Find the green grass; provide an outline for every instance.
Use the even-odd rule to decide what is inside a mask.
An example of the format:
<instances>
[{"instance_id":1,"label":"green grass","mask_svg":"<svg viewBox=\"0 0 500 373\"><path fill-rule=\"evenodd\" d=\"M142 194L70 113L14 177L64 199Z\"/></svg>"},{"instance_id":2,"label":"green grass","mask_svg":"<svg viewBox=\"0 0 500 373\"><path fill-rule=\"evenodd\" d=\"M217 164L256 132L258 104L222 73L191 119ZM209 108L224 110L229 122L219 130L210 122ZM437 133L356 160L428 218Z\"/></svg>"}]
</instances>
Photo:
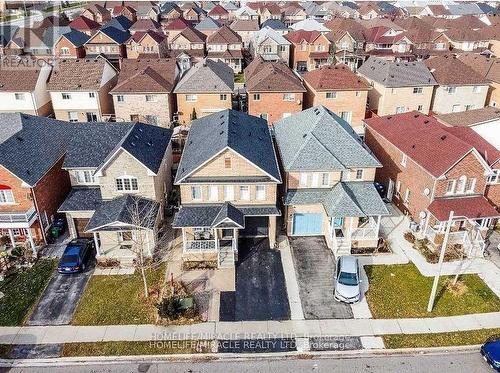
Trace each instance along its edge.
<instances>
[{"instance_id":1,"label":"green grass","mask_svg":"<svg viewBox=\"0 0 500 373\"><path fill-rule=\"evenodd\" d=\"M394 318L446 316L476 313L495 312L500 310L500 300L484 283L477 275L464 275L459 278L464 286L464 292L460 294L451 292L443 285L449 277L444 276L440 278L434 309L430 314L426 311L429 297L432 286L433 277L423 277L412 263L403 265L378 265L365 267L369 281L369 289L366 295L367 300L374 318Z\"/></svg>"},{"instance_id":2,"label":"green grass","mask_svg":"<svg viewBox=\"0 0 500 373\"><path fill-rule=\"evenodd\" d=\"M193 341L189 340L181 341L130 341L108 342L74 343L68 343L63 346L62 357L92 356L121 356L144 355L182 354L201 353L206 353L211 352L212 342L203 340Z\"/></svg>"},{"instance_id":3,"label":"green grass","mask_svg":"<svg viewBox=\"0 0 500 373\"><path fill-rule=\"evenodd\" d=\"M73 320L73 325L107 325L130 324L142 324L154 322L152 308L155 306L144 300L143 293L143 286L142 277L137 269L134 275L106 275L92 276L80 301ZM150 290L162 282L165 269L163 266L154 270L148 271L148 283Z\"/></svg>"},{"instance_id":4,"label":"green grass","mask_svg":"<svg viewBox=\"0 0 500 373\"><path fill-rule=\"evenodd\" d=\"M500 336L500 328L494 329L487 329L467 331L463 331L431 334L407 334L385 335L383 338L386 348L392 349L401 348L443 347L452 346L472 345L482 344L489 338L493 336Z\"/></svg>"},{"instance_id":5,"label":"green grass","mask_svg":"<svg viewBox=\"0 0 500 373\"><path fill-rule=\"evenodd\" d=\"M3 282L0 282L0 291L5 295L0 300L0 326L14 326L22 324L30 312L51 278L57 264L56 260L43 259L38 261L33 267L25 270L17 270L5 278Z\"/></svg>"},{"instance_id":6,"label":"green grass","mask_svg":"<svg viewBox=\"0 0 500 373\"><path fill-rule=\"evenodd\" d=\"M242 73L237 73L239 74L235 74L234 81L236 83L244 83L245 81L244 74Z\"/></svg>"},{"instance_id":7,"label":"green grass","mask_svg":"<svg viewBox=\"0 0 500 373\"><path fill-rule=\"evenodd\" d=\"M3 359L7 359L9 356L11 349L12 345L4 344L0 344L0 358Z\"/></svg>"}]
</instances>

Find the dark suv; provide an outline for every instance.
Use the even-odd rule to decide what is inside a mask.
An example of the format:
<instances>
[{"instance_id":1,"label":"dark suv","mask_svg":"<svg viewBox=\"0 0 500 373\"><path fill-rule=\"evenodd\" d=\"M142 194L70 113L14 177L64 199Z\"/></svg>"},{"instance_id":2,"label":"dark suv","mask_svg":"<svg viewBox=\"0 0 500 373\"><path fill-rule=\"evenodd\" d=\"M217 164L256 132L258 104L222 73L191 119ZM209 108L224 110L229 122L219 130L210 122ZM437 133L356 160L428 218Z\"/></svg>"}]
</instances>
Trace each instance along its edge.
<instances>
[{"instance_id":1,"label":"dark suv","mask_svg":"<svg viewBox=\"0 0 500 373\"><path fill-rule=\"evenodd\" d=\"M71 241L67 246L60 260L58 267L58 272L64 274L78 273L84 271L93 257L95 248L93 239L79 238Z\"/></svg>"}]
</instances>

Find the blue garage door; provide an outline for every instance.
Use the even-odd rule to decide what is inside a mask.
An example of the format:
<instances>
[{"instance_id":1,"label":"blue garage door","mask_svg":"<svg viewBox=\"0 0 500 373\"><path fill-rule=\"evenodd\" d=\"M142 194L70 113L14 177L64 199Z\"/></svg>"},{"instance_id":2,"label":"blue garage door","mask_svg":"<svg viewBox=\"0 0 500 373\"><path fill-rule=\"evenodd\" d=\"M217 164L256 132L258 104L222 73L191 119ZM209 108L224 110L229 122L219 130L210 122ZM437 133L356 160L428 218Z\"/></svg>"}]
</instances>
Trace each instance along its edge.
<instances>
[{"instance_id":1,"label":"blue garage door","mask_svg":"<svg viewBox=\"0 0 500 373\"><path fill-rule=\"evenodd\" d=\"M322 232L322 214L305 213L303 214L294 214L293 221L293 235L320 235Z\"/></svg>"}]
</instances>

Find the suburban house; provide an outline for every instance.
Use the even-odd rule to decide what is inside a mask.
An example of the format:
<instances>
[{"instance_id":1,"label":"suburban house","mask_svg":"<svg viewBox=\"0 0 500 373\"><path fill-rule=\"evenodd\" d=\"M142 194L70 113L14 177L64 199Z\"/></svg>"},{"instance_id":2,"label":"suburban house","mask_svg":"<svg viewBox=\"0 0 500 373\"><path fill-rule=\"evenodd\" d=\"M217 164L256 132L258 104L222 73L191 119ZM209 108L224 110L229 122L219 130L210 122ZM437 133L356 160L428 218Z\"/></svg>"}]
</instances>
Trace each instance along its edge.
<instances>
[{"instance_id":1,"label":"suburban house","mask_svg":"<svg viewBox=\"0 0 500 373\"><path fill-rule=\"evenodd\" d=\"M212 34L218 30L221 26L218 22L209 17L206 17L200 22L195 26L195 29L207 36L211 35Z\"/></svg>"},{"instance_id":2,"label":"suburban house","mask_svg":"<svg viewBox=\"0 0 500 373\"><path fill-rule=\"evenodd\" d=\"M411 40L406 35L402 30L395 29L385 26L378 26L367 29L364 34L366 39L365 50L366 52L390 57L397 56L400 58L412 58L411 52L413 44Z\"/></svg>"},{"instance_id":3,"label":"suburban house","mask_svg":"<svg viewBox=\"0 0 500 373\"><path fill-rule=\"evenodd\" d=\"M222 5L218 4L208 11L207 16L215 20L226 21L228 21L230 17L230 14Z\"/></svg>"},{"instance_id":4,"label":"suburban house","mask_svg":"<svg viewBox=\"0 0 500 373\"><path fill-rule=\"evenodd\" d=\"M136 31L125 44L126 48L126 54L128 59L140 58L145 56L150 57L163 58L168 55L168 41L166 36L162 33L151 30L146 31Z\"/></svg>"},{"instance_id":5,"label":"suburban house","mask_svg":"<svg viewBox=\"0 0 500 373\"><path fill-rule=\"evenodd\" d=\"M467 65L462 62L454 56L443 56L431 58L424 61L437 83L434 91L431 108L434 113L441 114L463 111L481 108L485 106L489 85L489 81Z\"/></svg>"},{"instance_id":6,"label":"suburban house","mask_svg":"<svg viewBox=\"0 0 500 373\"><path fill-rule=\"evenodd\" d=\"M264 119L271 125L281 119L301 111L303 106L303 97L305 90L304 86L300 78L295 72L282 62L265 61L260 57L256 57L244 70L246 89L248 93L248 114L260 117Z\"/></svg>"},{"instance_id":7,"label":"suburban house","mask_svg":"<svg viewBox=\"0 0 500 373\"><path fill-rule=\"evenodd\" d=\"M259 21L259 15L257 11L253 9L248 6L243 6L234 12L234 17L239 20L255 20Z\"/></svg>"},{"instance_id":8,"label":"suburban house","mask_svg":"<svg viewBox=\"0 0 500 373\"><path fill-rule=\"evenodd\" d=\"M364 27L353 19L348 19L336 18L326 23L326 25L331 31L326 36L334 46L335 56L336 60L341 62L349 66L354 71L358 68L365 59L366 54L364 50L365 42L366 40Z\"/></svg>"},{"instance_id":9,"label":"suburban house","mask_svg":"<svg viewBox=\"0 0 500 373\"><path fill-rule=\"evenodd\" d=\"M177 100L177 111L176 116L179 123L184 124L188 124L193 120L210 114L216 112L232 108L232 96L234 88L234 77L233 70L226 64L220 61L213 61L209 59L205 59L189 69L179 81L174 90Z\"/></svg>"},{"instance_id":10,"label":"suburban house","mask_svg":"<svg viewBox=\"0 0 500 373\"><path fill-rule=\"evenodd\" d=\"M294 24L296 23L307 19L307 14L305 10L300 6L297 4L291 4L281 9L283 10L282 11L282 18L284 23L289 27Z\"/></svg>"},{"instance_id":11,"label":"suburban house","mask_svg":"<svg viewBox=\"0 0 500 373\"><path fill-rule=\"evenodd\" d=\"M380 58L370 57L358 70L358 74L366 79L372 87L368 94L368 99L369 109L380 116L402 113L410 111L417 110L423 113L428 113L430 109L434 86L436 82L434 78L423 62L391 62Z\"/></svg>"},{"instance_id":12,"label":"suburban house","mask_svg":"<svg viewBox=\"0 0 500 373\"><path fill-rule=\"evenodd\" d=\"M147 19L138 19L129 29L129 33L133 34L137 32L141 32L154 31L163 34L163 31L160 23L150 18L145 18Z\"/></svg>"},{"instance_id":13,"label":"suburban house","mask_svg":"<svg viewBox=\"0 0 500 373\"><path fill-rule=\"evenodd\" d=\"M259 24L258 20L253 19L249 20L236 19L228 26L235 32L240 36L243 44L243 48L248 48L253 35L259 30Z\"/></svg>"},{"instance_id":14,"label":"suburban house","mask_svg":"<svg viewBox=\"0 0 500 373\"><path fill-rule=\"evenodd\" d=\"M117 17L121 16L125 17L131 21L134 22L138 21L137 20L137 11L133 8L130 6L126 5L124 6L115 6L113 9L112 13L113 17Z\"/></svg>"},{"instance_id":15,"label":"suburban house","mask_svg":"<svg viewBox=\"0 0 500 373\"><path fill-rule=\"evenodd\" d=\"M70 189L70 183L66 173L61 170L61 166L64 160L64 150L61 145L62 139L59 134L61 128L66 124L55 120L42 117L18 113L0 113L0 236L8 238L12 246L27 244L36 256L37 248L46 243L45 235L59 206L63 201Z\"/></svg>"},{"instance_id":16,"label":"suburban house","mask_svg":"<svg viewBox=\"0 0 500 373\"><path fill-rule=\"evenodd\" d=\"M92 35L100 29L101 25L100 23L96 22L93 20L82 15L80 15L80 16L71 21L69 25L70 28L84 33L90 36Z\"/></svg>"},{"instance_id":17,"label":"suburban house","mask_svg":"<svg viewBox=\"0 0 500 373\"><path fill-rule=\"evenodd\" d=\"M363 78L352 72L345 64L325 66L318 69L308 72L303 75L304 84L307 91L304 96L304 108L310 108L314 106L322 105L340 117L352 126L357 134L361 136L364 132L363 121L365 117L368 94L371 88L370 84Z\"/></svg>"},{"instance_id":18,"label":"suburban house","mask_svg":"<svg viewBox=\"0 0 500 373\"><path fill-rule=\"evenodd\" d=\"M282 35L284 35L289 32L289 30L287 26L279 19L269 19L263 22L262 21L261 19L261 29L268 27L272 29Z\"/></svg>"},{"instance_id":19,"label":"suburban house","mask_svg":"<svg viewBox=\"0 0 500 373\"><path fill-rule=\"evenodd\" d=\"M151 256L155 247L158 230L162 221L165 196L170 190L172 155L171 140L172 130L136 122L123 122L121 123L94 123L61 125L76 132L75 141L70 145L62 167L68 172L71 183L71 191L57 211L66 214L70 237L93 237L96 247L97 260L119 260L121 265L132 264L142 249L146 256Z\"/></svg>"},{"instance_id":20,"label":"suburban house","mask_svg":"<svg viewBox=\"0 0 500 373\"><path fill-rule=\"evenodd\" d=\"M106 23L108 21L112 19L111 13L108 9L103 6L99 4L95 3L96 4L91 4L79 15L85 17L94 21L100 24Z\"/></svg>"},{"instance_id":21,"label":"suburban house","mask_svg":"<svg viewBox=\"0 0 500 373\"><path fill-rule=\"evenodd\" d=\"M189 55L195 62L199 62L204 58L205 54L205 45L206 35L194 28L188 27L169 41L170 48L174 54L185 53Z\"/></svg>"},{"instance_id":22,"label":"suburban house","mask_svg":"<svg viewBox=\"0 0 500 373\"><path fill-rule=\"evenodd\" d=\"M490 82L487 98L487 104L495 107L500 104L500 60L496 57L489 57L482 55L471 53L465 53L458 56L459 59L480 74Z\"/></svg>"},{"instance_id":23,"label":"suburban house","mask_svg":"<svg viewBox=\"0 0 500 373\"><path fill-rule=\"evenodd\" d=\"M249 47L251 53L254 57L259 56L268 61L280 61L289 66L290 60L290 51L291 43L281 34L269 27L265 27L253 34Z\"/></svg>"},{"instance_id":24,"label":"suburban house","mask_svg":"<svg viewBox=\"0 0 500 373\"><path fill-rule=\"evenodd\" d=\"M130 39L130 33L127 31L123 31L111 26L99 30L89 38L85 45L86 56L91 58L99 55L103 55L111 61L117 61L121 58L126 58L126 47L125 43Z\"/></svg>"},{"instance_id":25,"label":"suburban house","mask_svg":"<svg viewBox=\"0 0 500 373\"><path fill-rule=\"evenodd\" d=\"M108 92L115 86L118 76L117 70L105 59L100 57L95 59L66 59L58 61L58 67L51 75L47 85L56 119L72 122L92 122L103 121L112 117L114 113L112 96Z\"/></svg>"},{"instance_id":26,"label":"suburban house","mask_svg":"<svg viewBox=\"0 0 500 373\"><path fill-rule=\"evenodd\" d=\"M238 242L241 237L268 237L270 247L274 247L276 242L276 217L281 214L277 206L277 185L282 183L269 127L264 120L238 111L225 110L194 121L189 132L174 183L180 187L181 207L175 216L172 227L182 229L183 245L183 261L208 262L213 263L219 268L229 268L234 270L235 263L238 259Z\"/></svg>"},{"instance_id":27,"label":"suburban house","mask_svg":"<svg viewBox=\"0 0 500 373\"><path fill-rule=\"evenodd\" d=\"M223 26L211 35L207 37L206 44L208 55L207 53L207 58L213 60L218 60L224 62L233 69L234 73L238 73L242 72L243 58L242 50L243 46L242 39L237 33L227 26Z\"/></svg>"},{"instance_id":28,"label":"suburban house","mask_svg":"<svg viewBox=\"0 0 500 373\"><path fill-rule=\"evenodd\" d=\"M435 119L416 111L402 114L366 119L365 142L383 164L383 168L377 170L376 180L386 186L388 200L392 201L418 224L421 233L435 248L441 245L449 218L452 210L454 214L449 244L461 244L466 255L481 255L484 248L484 240L487 230L493 226L493 222L500 214L485 196L487 180L495 175L484 157L488 154L488 159L498 158L498 151L491 145L470 129L465 127L458 128L460 133L453 128L444 126ZM466 135L461 130L469 130Z\"/></svg>"},{"instance_id":29,"label":"suburban house","mask_svg":"<svg viewBox=\"0 0 500 373\"><path fill-rule=\"evenodd\" d=\"M194 4L182 9L183 10L183 18L187 20L192 21L198 22L206 16L206 12L201 8Z\"/></svg>"},{"instance_id":30,"label":"suburban house","mask_svg":"<svg viewBox=\"0 0 500 373\"><path fill-rule=\"evenodd\" d=\"M170 41L172 39L186 28L191 26L190 22L185 20L182 18L177 18L167 23L163 28L165 33Z\"/></svg>"},{"instance_id":31,"label":"suburban house","mask_svg":"<svg viewBox=\"0 0 500 373\"><path fill-rule=\"evenodd\" d=\"M76 30L71 30L71 31L60 36L54 45L54 56L64 58L85 58L85 49L84 44L89 40L89 36L83 32Z\"/></svg>"},{"instance_id":32,"label":"suburban house","mask_svg":"<svg viewBox=\"0 0 500 373\"><path fill-rule=\"evenodd\" d=\"M453 49L457 49L459 51L467 51L481 52L488 48L489 44L489 40L487 36L483 36L482 32L479 30L476 31L469 28L454 28L443 31L443 33L448 39Z\"/></svg>"},{"instance_id":33,"label":"suburban house","mask_svg":"<svg viewBox=\"0 0 500 373\"><path fill-rule=\"evenodd\" d=\"M290 64L293 69L302 72L309 71L331 63L333 58L330 54L330 42L324 34L317 31L312 31L296 30L285 35L286 39L291 42L291 55Z\"/></svg>"},{"instance_id":34,"label":"suburban house","mask_svg":"<svg viewBox=\"0 0 500 373\"><path fill-rule=\"evenodd\" d=\"M381 216L389 214L374 185L374 181L376 169L382 166L349 125L345 121L323 106L316 106L279 121L274 125L274 132L283 175L283 182L284 226L289 236L323 236L335 255L350 255L352 248L374 248L378 246Z\"/></svg>"},{"instance_id":35,"label":"suburban house","mask_svg":"<svg viewBox=\"0 0 500 373\"><path fill-rule=\"evenodd\" d=\"M113 97L116 121L135 122L137 121L164 127L169 127L172 121L175 110L175 98L173 93L173 89L179 74L179 70L175 59L144 59L126 59L122 61L121 68L117 84L110 92Z\"/></svg>"},{"instance_id":36,"label":"suburban house","mask_svg":"<svg viewBox=\"0 0 500 373\"><path fill-rule=\"evenodd\" d=\"M0 70L0 113L13 112L20 112L33 115L46 116L50 115L52 111L51 99L47 89L47 82L52 71L53 67L48 64L44 64L39 67L34 60L26 59L19 59L13 57L5 57L1 60L2 66Z\"/></svg>"}]
</instances>

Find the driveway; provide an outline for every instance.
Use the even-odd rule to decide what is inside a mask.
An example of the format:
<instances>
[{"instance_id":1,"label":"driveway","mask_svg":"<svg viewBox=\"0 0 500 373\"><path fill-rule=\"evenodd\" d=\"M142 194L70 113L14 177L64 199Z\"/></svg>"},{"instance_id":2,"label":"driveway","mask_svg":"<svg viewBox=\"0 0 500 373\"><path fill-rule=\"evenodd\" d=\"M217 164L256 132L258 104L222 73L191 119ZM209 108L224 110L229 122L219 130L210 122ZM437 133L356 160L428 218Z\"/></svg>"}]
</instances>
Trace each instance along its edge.
<instances>
[{"instance_id":1,"label":"driveway","mask_svg":"<svg viewBox=\"0 0 500 373\"><path fill-rule=\"evenodd\" d=\"M29 325L65 325L70 323L75 311L80 298L84 291L87 283L93 271L93 266L91 266L84 273L65 275L57 273L53 276L35 308L30 318L27 323Z\"/></svg>"},{"instance_id":2,"label":"driveway","mask_svg":"<svg viewBox=\"0 0 500 373\"><path fill-rule=\"evenodd\" d=\"M221 292L220 321L261 320L284 320L290 318L290 311L280 253L279 251L270 249L268 238L247 238L239 240L239 260L236 267L236 292Z\"/></svg>"},{"instance_id":3,"label":"driveway","mask_svg":"<svg viewBox=\"0 0 500 373\"><path fill-rule=\"evenodd\" d=\"M338 302L334 300L334 278L336 262L332 252L327 246L323 237L319 236L314 236L310 237L289 237L297 280L299 285L299 290L304 316L307 319L340 319L353 318L353 313L351 307L347 304Z\"/></svg>"}]
</instances>

